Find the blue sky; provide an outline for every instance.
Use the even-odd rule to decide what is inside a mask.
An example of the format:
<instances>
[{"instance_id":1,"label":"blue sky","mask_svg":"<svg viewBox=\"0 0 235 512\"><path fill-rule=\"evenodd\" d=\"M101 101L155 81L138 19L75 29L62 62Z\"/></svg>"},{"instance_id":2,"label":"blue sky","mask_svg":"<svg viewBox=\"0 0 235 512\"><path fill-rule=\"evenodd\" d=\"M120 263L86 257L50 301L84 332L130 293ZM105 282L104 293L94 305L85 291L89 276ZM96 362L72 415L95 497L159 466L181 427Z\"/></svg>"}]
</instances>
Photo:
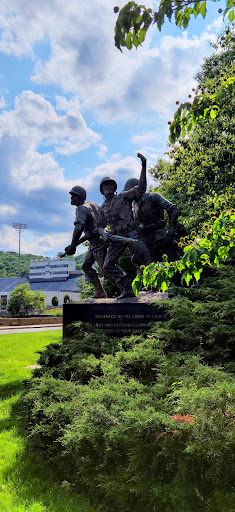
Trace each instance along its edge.
<instances>
[{"instance_id":1,"label":"blue sky","mask_svg":"<svg viewBox=\"0 0 235 512\"><path fill-rule=\"evenodd\" d=\"M195 85L194 75L199 71L202 60L212 52L210 45L225 25L217 9L224 7L223 1L209 3L209 10L205 19L199 17L191 23L187 30L181 30L172 23L166 22L160 34L153 25L143 46L137 50L119 52L113 43L116 18L112 8L118 4L120 9L126 2L109 0L32 0L2 0L0 15L0 240L0 250L18 251L18 235L12 227L13 222L28 223L28 230L22 235L21 252L54 257L71 241L75 210L70 204L69 190L75 185L80 184L87 189L87 200L102 204L103 199L99 191L99 184L102 177L109 175L116 179L120 192L127 178L140 175L140 163L136 156L137 151L144 153L150 167L167 151L168 121L172 119L176 106L175 101L185 101ZM153 9L158 4L153 0L144 3ZM85 250L82 246L77 249L77 254Z\"/></svg>"}]
</instances>

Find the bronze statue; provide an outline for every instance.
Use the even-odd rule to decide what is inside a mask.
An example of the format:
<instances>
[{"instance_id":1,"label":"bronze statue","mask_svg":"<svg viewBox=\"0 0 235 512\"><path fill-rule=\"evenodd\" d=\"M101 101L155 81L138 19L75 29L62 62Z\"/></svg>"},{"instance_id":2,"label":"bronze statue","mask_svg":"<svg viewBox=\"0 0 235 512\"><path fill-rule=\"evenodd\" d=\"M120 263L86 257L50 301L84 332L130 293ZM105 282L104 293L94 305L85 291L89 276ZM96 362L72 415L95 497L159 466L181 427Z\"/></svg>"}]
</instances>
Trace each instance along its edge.
<instances>
[{"instance_id":1,"label":"bronze statue","mask_svg":"<svg viewBox=\"0 0 235 512\"><path fill-rule=\"evenodd\" d=\"M142 265L148 265L151 261L151 257L148 249L140 233L137 229L132 212L132 201L139 200L146 190L146 158L138 152L137 156L141 159L142 167L140 178L138 184L126 191L116 194L117 186L114 178L106 177L101 180L100 187L100 192L104 195L105 200L100 209L99 226L98 232L101 234L105 241L109 239L109 234L104 229L108 224L112 235L125 236L129 239L125 244L118 241L111 241L111 243L104 261L103 269L105 276L112 280L122 291L120 298L124 298L130 296L134 296L131 283L122 269L117 263L125 248L127 246L132 254L132 261L138 268Z\"/></svg>"},{"instance_id":2,"label":"bronze statue","mask_svg":"<svg viewBox=\"0 0 235 512\"><path fill-rule=\"evenodd\" d=\"M65 254L72 255L76 253L76 248L82 241L87 240L89 241L89 246L82 269L89 280L94 287L95 291L94 298L106 298L106 294L100 281L97 271L93 265L96 260L102 271L107 249L107 246L102 238L98 233L97 224L100 208L96 203L90 202L86 202L86 190L82 187L78 186L74 186L69 193L71 194L71 205L77 205L76 211L75 226L71 244L65 248ZM85 237L80 237L84 231Z\"/></svg>"},{"instance_id":3,"label":"bronze statue","mask_svg":"<svg viewBox=\"0 0 235 512\"><path fill-rule=\"evenodd\" d=\"M177 249L177 245L174 241L174 237L178 213L176 205L172 203L158 193L146 193L139 199L133 201L132 206L134 218L140 228L145 241L148 246L153 259L156 261L161 261L165 252L171 261L176 260L178 256ZM135 178L131 178L125 183L124 192L129 190L138 184L138 180ZM169 230L166 229L166 222L164 218L164 211L167 212L169 220Z\"/></svg>"}]
</instances>

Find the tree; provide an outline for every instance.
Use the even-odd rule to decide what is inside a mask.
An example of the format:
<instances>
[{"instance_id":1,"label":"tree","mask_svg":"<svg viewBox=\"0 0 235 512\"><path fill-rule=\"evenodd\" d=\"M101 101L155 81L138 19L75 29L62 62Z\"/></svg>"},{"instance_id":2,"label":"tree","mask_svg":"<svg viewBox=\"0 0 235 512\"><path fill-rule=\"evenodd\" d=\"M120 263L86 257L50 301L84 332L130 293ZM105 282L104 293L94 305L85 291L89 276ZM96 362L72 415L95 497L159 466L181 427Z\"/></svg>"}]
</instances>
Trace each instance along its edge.
<instances>
[{"instance_id":1,"label":"tree","mask_svg":"<svg viewBox=\"0 0 235 512\"><path fill-rule=\"evenodd\" d=\"M181 103L174 116L174 121L168 123L170 126L170 134L169 139L172 144L181 137L185 137L187 133L191 131L195 125L202 125L205 119L214 120L218 117L222 117L225 110L227 119L231 113L231 122L233 117L234 100L235 92L235 41L234 24L225 29L214 46L215 51L212 56L205 60L201 70L196 77L199 83L198 90L192 89L193 94L189 94L189 98L194 98L184 103ZM222 129L221 123L219 128ZM175 104L179 104L178 100Z\"/></svg>"},{"instance_id":2,"label":"tree","mask_svg":"<svg viewBox=\"0 0 235 512\"><path fill-rule=\"evenodd\" d=\"M115 45L120 51L122 47L127 47L130 51L134 45L135 49L144 42L146 33L151 25L156 23L159 32L167 17L170 23L173 17L177 26L187 28L191 17L201 15L205 18L207 11L207 2L210 0L161 0L157 11L154 12L151 8L148 8L143 5L139 5L132 1L128 2L119 12L119 7L114 7L114 12L119 14L115 28ZM235 10L233 9L235 5L235 0L226 0L226 6L224 10L218 9L219 14L223 12L224 19L227 15L231 23L235 18Z\"/></svg>"},{"instance_id":3,"label":"tree","mask_svg":"<svg viewBox=\"0 0 235 512\"><path fill-rule=\"evenodd\" d=\"M225 78L228 88L224 86L223 93L217 95L218 112L214 120L210 115L198 119L190 133L185 138L179 137L177 144L171 144L169 152L170 162L163 163L159 161L151 170L153 177L162 184L157 190L179 206L181 214L180 219L188 230L194 230L198 233L205 223L211 224L211 217L218 217L222 211L234 207L234 190L235 170L234 166L235 154L235 126L234 121L235 97L229 89L229 79L234 73L235 43L234 29L226 29L218 39L214 47L214 53L204 61L201 72L197 75L198 85L198 91L209 94L214 94L221 81L221 77Z\"/></svg>"},{"instance_id":4,"label":"tree","mask_svg":"<svg viewBox=\"0 0 235 512\"><path fill-rule=\"evenodd\" d=\"M25 317L35 312L35 311L40 312L46 307L45 300L46 296L39 290L33 292L30 288L29 283L25 283L18 286L14 288L13 292L10 292L10 297L8 301L7 308L8 311L12 317Z\"/></svg>"},{"instance_id":5,"label":"tree","mask_svg":"<svg viewBox=\"0 0 235 512\"><path fill-rule=\"evenodd\" d=\"M18 273L18 268L19 260L18 253L10 251L4 252L0 250L0 277L15 277ZM41 256L29 254L21 254L21 277L28 277L29 273L30 261L43 260L43 257Z\"/></svg>"},{"instance_id":6,"label":"tree","mask_svg":"<svg viewBox=\"0 0 235 512\"><path fill-rule=\"evenodd\" d=\"M198 117L195 121L195 125L186 138L179 137L178 144L172 144L169 153L171 159L170 163L159 160L157 164L151 171L156 180L162 180L161 185L157 190L177 204L181 211L181 219L188 230L193 230L190 237L184 237L179 245L184 249L184 254L181 260L172 263L165 261L142 268L143 275L139 274L132 285L137 294L142 285L147 286L152 286L164 292L168 287L176 271L182 273L182 279L188 285L193 277L198 280L205 265L214 265L219 266L221 260L228 260L234 257L235 229L234 203L235 155L235 126L234 122L235 98L230 89L234 72L235 42L234 29L227 29L218 39L217 43L214 47L215 53L205 61L200 72L196 77L199 83L198 90L209 95L217 94L218 112L216 116L206 116ZM221 83L221 76L224 83L218 94L216 89Z\"/></svg>"},{"instance_id":7,"label":"tree","mask_svg":"<svg viewBox=\"0 0 235 512\"><path fill-rule=\"evenodd\" d=\"M76 270L82 273L82 267L85 259L86 253L81 253L83 254L80 254L74 257L76 262Z\"/></svg>"}]
</instances>

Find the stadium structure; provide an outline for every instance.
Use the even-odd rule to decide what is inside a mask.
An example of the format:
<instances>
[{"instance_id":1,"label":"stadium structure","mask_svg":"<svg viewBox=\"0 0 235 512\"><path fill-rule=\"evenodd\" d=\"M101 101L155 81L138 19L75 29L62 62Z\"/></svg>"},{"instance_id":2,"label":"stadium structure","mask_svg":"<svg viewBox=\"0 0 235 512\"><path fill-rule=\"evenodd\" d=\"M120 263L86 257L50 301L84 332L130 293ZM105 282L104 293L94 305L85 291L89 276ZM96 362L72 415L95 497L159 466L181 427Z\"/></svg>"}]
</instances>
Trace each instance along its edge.
<instances>
[{"instance_id":1,"label":"stadium structure","mask_svg":"<svg viewBox=\"0 0 235 512\"><path fill-rule=\"evenodd\" d=\"M69 295L72 300L78 300L78 292L76 283L76 279L83 275L76 270L76 264L74 260L66 259L55 259L32 261L30 264L29 278L12 277L0 278L0 311L6 311L8 298L11 292L20 284L29 283L31 291L41 290L44 293L46 297L45 301L47 306L51 306L52 297L56 295L59 301L59 305L63 304L65 295Z\"/></svg>"}]
</instances>

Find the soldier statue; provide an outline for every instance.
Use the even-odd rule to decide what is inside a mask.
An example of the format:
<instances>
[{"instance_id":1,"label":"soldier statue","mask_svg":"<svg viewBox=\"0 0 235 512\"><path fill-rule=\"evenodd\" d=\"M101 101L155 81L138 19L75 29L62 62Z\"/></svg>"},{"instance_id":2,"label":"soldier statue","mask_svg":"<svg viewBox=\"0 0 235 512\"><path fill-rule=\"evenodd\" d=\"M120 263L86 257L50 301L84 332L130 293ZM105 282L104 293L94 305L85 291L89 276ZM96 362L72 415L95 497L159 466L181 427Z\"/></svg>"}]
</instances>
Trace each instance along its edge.
<instances>
[{"instance_id":1,"label":"soldier statue","mask_svg":"<svg viewBox=\"0 0 235 512\"><path fill-rule=\"evenodd\" d=\"M123 237L128 237L126 244L118 241L112 241L106 255L103 267L104 275L111 280L121 289L122 293L119 298L134 296L130 281L124 272L118 264L118 261L127 246L132 254L132 263L139 268L142 265L148 265L151 261L151 257L148 249L140 233L137 229L132 212L132 201L139 200L146 190L146 158L138 152L137 156L141 159L142 167L140 178L137 184L127 191L124 191L117 195L115 193L117 189L117 184L114 179L110 177L106 177L101 180L100 187L100 192L104 195L105 200L100 209L99 227L98 231L103 237L105 241L108 241L110 236L104 228L109 224L111 234Z\"/></svg>"},{"instance_id":2,"label":"soldier statue","mask_svg":"<svg viewBox=\"0 0 235 512\"><path fill-rule=\"evenodd\" d=\"M149 248L153 260L158 261L162 261L162 256L165 252L171 261L178 259L177 244L174 240L174 237L178 213L176 205L172 203L158 193L144 193L140 199L135 199L132 204L133 216L135 220L140 228L145 241ZM124 187L124 191L130 190L139 183L136 178L130 178L126 183ZM166 222L164 218L164 209L167 212L169 220L169 230L166 229Z\"/></svg>"},{"instance_id":3,"label":"soldier statue","mask_svg":"<svg viewBox=\"0 0 235 512\"><path fill-rule=\"evenodd\" d=\"M98 234L97 223L100 208L96 203L90 202L86 202L86 190L82 187L78 186L74 186L69 193L71 194L71 205L77 205L76 211L75 226L71 244L65 248L65 254L72 255L76 253L76 248L82 241L87 240L89 241L89 247L83 264L82 269L89 280L94 287L95 291L94 298L106 298L107 296L100 281L98 273L93 264L96 261L101 269L102 270L105 258L107 247L102 237ZM83 231L85 236L81 238Z\"/></svg>"}]
</instances>

